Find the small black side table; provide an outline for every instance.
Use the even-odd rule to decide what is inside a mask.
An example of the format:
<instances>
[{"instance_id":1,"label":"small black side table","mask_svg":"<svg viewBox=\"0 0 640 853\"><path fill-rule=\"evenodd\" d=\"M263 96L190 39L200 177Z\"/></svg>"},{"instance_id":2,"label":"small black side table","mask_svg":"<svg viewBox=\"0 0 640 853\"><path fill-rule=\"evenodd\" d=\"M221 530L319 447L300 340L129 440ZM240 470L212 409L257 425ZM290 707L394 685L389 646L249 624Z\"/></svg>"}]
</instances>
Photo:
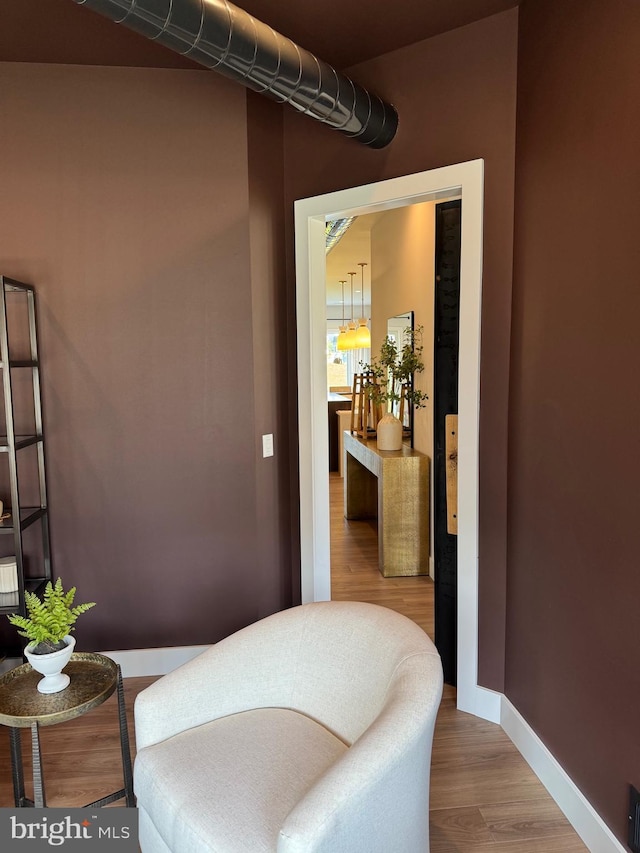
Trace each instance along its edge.
<instances>
[{"instance_id":1,"label":"small black side table","mask_svg":"<svg viewBox=\"0 0 640 853\"><path fill-rule=\"evenodd\" d=\"M114 661L103 655L92 653L74 653L64 670L71 678L69 686L58 693L40 694L35 686L41 677L28 663L7 672L0 679L0 724L9 727L15 806L20 807L32 807L41 808L46 806L38 726L46 726L68 721L84 714L106 701L117 689L120 735L124 782L124 788L89 804L84 807L101 807L125 797L127 806L135 807L131 759L121 669ZM19 728L31 728L33 769L34 801L25 797L22 755Z\"/></svg>"}]
</instances>

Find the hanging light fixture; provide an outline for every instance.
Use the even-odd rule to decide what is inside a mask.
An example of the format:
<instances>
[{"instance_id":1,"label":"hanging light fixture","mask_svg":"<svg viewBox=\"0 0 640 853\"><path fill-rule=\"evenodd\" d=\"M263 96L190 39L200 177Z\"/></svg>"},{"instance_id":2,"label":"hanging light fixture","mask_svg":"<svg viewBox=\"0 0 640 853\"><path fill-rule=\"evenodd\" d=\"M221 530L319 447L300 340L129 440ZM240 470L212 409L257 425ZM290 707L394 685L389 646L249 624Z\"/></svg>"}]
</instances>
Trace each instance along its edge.
<instances>
[{"instance_id":1,"label":"hanging light fixture","mask_svg":"<svg viewBox=\"0 0 640 853\"><path fill-rule=\"evenodd\" d=\"M353 308L353 277L357 274L354 272L349 272L348 274L351 278L350 286L351 290L351 310L350 319L348 323L348 327L345 338L345 349L357 349L356 336L356 331L357 325L353 317L354 313Z\"/></svg>"},{"instance_id":2,"label":"hanging light fixture","mask_svg":"<svg viewBox=\"0 0 640 853\"><path fill-rule=\"evenodd\" d=\"M371 336L370 331L367 325L367 319L364 315L364 267L367 265L366 262L359 262L359 266L361 267L361 315L359 319L359 324L355 334L356 348L371 348Z\"/></svg>"},{"instance_id":3,"label":"hanging light fixture","mask_svg":"<svg viewBox=\"0 0 640 853\"><path fill-rule=\"evenodd\" d=\"M341 280L339 282L342 286L342 324L339 328L339 334L336 345L338 351L343 351L349 348L346 346L347 330L347 326L345 322L344 309L344 285L346 284L346 280Z\"/></svg>"}]
</instances>

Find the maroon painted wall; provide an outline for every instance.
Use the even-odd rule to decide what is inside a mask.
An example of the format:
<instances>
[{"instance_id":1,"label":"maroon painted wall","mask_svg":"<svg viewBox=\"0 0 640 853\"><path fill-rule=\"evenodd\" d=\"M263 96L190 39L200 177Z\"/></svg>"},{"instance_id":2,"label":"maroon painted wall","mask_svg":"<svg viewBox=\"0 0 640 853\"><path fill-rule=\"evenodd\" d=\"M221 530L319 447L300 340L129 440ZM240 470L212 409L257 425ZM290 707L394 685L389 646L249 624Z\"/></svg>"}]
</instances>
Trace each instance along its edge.
<instances>
[{"instance_id":1,"label":"maroon painted wall","mask_svg":"<svg viewBox=\"0 0 640 853\"><path fill-rule=\"evenodd\" d=\"M354 78L397 106L400 118L398 136L386 150L371 151L290 111L285 118L285 157L288 200L305 197L478 158L485 159L485 221L481 382L480 581L480 679L483 684L499 690L503 688L506 567L506 455L511 296L516 74L517 10L513 10L386 55L351 69ZM293 264L290 258L290 282Z\"/></svg>"},{"instance_id":2,"label":"maroon painted wall","mask_svg":"<svg viewBox=\"0 0 640 853\"><path fill-rule=\"evenodd\" d=\"M91 9L68 0L2 0L2 25L0 29L0 57L5 61L72 64L102 66L139 66L177 68L200 68L196 64L183 55L176 53L124 26L119 26Z\"/></svg>"},{"instance_id":3,"label":"maroon painted wall","mask_svg":"<svg viewBox=\"0 0 640 853\"><path fill-rule=\"evenodd\" d=\"M210 73L188 71L9 64L0 65L3 138L0 166L0 272L35 284L39 305L51 524L55 569L67 584L78 584L80 599L99 603L78 625L80 649L117 649L209 643L290 602L288 583L283 583L280 506L268 503L279 488L276 462L265 473L256 462L258 429L278 434L277 417L254 392L273 365L265 330L270 314L254 322L254 312L262 307L252 284L252 265L265 256L259 233L274 214L268 205L258 205L262 225L250 213L250 198L264 196L248 154L246 91ZM281 277L274 263L264 265L261 286L272 289ZM281 190L275 209L282 219L282 174L272 177ZM254 337L264 366L254 360Z\"/></svg>"},{"instance_id":4,"label":"maroon painted wall","mask_svg":"<svg viewBox=\"0 0 640 853\"><path fill-rule=\"evenodd\" d=\"M287 307L284 237L285 206L284 199L283 108L264 97L247 91L249 207L251 262L253 380L256 473L256 531L259 559L256 565L259 616L264 616L292 603L291 538L289 509L290 505L290 437L288 423L291 398L288 392ZM262 458L262 437L265 433L274 435L274 457Z\"/></svg>"},{"instance_id":5,"label":"maroon painted wall","mask_svg":"<svg viewBox=\"0 0 640 853\"><path fill-rule=\"evenodd\" d=\"M506 693L621 840L627 839L628 782L640 787L640 739L637 731L640 696L638 484L640 480L640 407L638 321L640 314L640 170L638 166L640 7L634 0L524 0L520 14L513 335L509 445L509 490L508 601Z\"/></svg>"}]
</instances>

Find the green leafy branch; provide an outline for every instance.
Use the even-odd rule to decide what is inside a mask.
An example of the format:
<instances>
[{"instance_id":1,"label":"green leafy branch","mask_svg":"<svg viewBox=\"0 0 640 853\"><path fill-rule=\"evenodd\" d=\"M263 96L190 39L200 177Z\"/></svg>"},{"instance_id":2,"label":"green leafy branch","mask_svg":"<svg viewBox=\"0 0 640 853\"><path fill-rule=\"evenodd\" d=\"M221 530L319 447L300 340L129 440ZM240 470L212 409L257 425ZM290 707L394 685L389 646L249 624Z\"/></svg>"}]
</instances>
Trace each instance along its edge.
<instances>
[{"instance_id":1,"label":"green leafy branch","mask_svg":"<svg viewBox=\"0 0 640 853\"><path fill-rule=\"evenodd\" d=\"M422 336L423 325L415 329L407 328L403 331L404 341L401 347L393 338L387 336L382 344L379 356L372 358L371 363L361 363L363 372L369 377L364 386L368 397L376 404L390 404L392 412L396 403L401 400L403 393L407 402L418 408L425 407L428 395L414 387L414 374L424 372Z\"/></svg>"}]
</instances>

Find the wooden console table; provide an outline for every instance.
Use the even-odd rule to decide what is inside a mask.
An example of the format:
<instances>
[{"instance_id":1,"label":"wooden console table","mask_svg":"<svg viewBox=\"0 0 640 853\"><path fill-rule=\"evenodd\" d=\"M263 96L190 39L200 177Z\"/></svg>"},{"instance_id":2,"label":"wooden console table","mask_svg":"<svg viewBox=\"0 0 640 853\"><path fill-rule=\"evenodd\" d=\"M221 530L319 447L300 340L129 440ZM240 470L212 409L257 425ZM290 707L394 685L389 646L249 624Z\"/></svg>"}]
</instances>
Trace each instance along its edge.
<instances>
[{"instance_id":1,"label":"wooden console table","mask_svg":"<svg viewBox=\"0 0 640 853\"><path fill-rule=\"evenodd\" d=\"M364 440L345 430L343 438L346 461L346 474L344 484L344 515L348 519L378 518L379 570L384 577L428 575L429 557L429 457L405 445L398 451L378 451L375 440Z\"/></svg>"}]
</instances>

